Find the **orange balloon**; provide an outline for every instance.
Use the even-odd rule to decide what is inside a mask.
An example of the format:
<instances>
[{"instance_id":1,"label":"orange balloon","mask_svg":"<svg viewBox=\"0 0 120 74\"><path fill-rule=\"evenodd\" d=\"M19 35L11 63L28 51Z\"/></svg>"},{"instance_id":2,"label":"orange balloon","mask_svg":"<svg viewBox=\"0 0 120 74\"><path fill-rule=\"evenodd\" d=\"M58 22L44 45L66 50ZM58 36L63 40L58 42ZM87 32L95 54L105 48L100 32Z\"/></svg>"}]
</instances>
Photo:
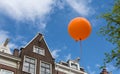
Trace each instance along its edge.
<instances>
[{"instance_id":1,"label":"orange balloon","mask_svg":"<svg viewBox=\"0 0 120 74\"><path fill-rule=\"evenodd\" d=\"M73 18L75 19L71 20L68 26L68 31L70 35L73 39L77 41L82 40L84 40L90 35L92 28L89 21L86 19L82 17L76 17L78 18Z\"/></svg>"}]
</instances>

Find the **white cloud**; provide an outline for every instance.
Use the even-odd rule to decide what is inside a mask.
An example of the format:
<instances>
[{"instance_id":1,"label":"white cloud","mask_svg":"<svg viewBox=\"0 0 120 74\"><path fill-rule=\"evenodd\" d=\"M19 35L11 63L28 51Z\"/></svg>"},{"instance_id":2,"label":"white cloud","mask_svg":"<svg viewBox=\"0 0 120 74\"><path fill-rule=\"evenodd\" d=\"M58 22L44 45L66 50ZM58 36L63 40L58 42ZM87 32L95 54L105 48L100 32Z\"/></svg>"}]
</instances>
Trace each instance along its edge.
<instances>
[{"instance_id":1,"label":"white cloud","mask_svg":"<svg viewBox=\"0 0 120 74\"><path fill-rule=\"evenodd\" d=\"M0 44L4 43L4 41L8 38L10 38L9 33L9 32L2 30L0 30ZM8 45L9 48L13 49L17 47L19 47L15 44L10 42Z\"/></svg>"},{"instance_id":2,"label":"white cloud","mask_svg":"<svg viewBox=\"0 0 120 74\"><path fill-rule=\"evenodd\" d=\"M40 27L41 25L42 27L40 29L42 28L43 30L46 26L47 25L43 22L46 22L46 18L48 14L49 15L52 10L53 6L55 2L55 0L0 0L0 12L3 12L4 13L13 19L17 20L18 21L31 21L35 22L34 26ZM39 22L37 22L37 25L36 23L36 19L37 21L39 20Z\"/></svg>"},{"instance_id":3,"label":"white cloud","mask_svg":"<svg viewBox=\"0 0 120 74\"><path fill-rule=\"evenodd\" d=\"M91 12L93 13L94 10L93 10L91 6L89 6L89 2L90 3L93 1L91 0L87 1L89 0L66 0L71 7L78 13L82 16L87 16L92 13Z\"/></svg>"},{"instance_id":4,"label":"white cloud","mask_svg":"<svg viewBox=\"0 0 120 74\"><path fill-rule=\"evenodd\" d=\"M14 49L18 47L16 44L10 42L8 45L9 48Z\"/></svg>"},{"instance_id":5,"label":"white cloud","mask_svg":"<svg viewBox=\"0 0 120 74\"><path fill-rule=\"evenodd\" d=\"M54 50L52 50L51 54L52 54L53 58L56 58L57 59L57 61L61 61L61 58L60 57L62 57L62 56L60 56L61 52L64 52L64 50L66 50L67 49L67 46L66 45L64 45L58 48L55 48ZM67 56L63 56L65 61L66 61L66 59L68 59L71 58L71 54L68 54ZM60 57L59 57L60 56Z\"/></svg>"},{"instance_id":6,"label":"white cloud","mask_svg":"<svg viewBox=\"0 0 120 74\"><path fill-rule=\"evenodd\" d=\"M96 67L99 68L101 67L100 64L96 64Z\"/></svg>"},{"instance_id":7,"label":"white cloud","mask_svg":"<svg viewBox=\"0 0 120 74\"><path fill-rule=\"evenodd\" d=\"M62 45L61 49L64 50L68 50L68 49L67 45Z\"/></svg>"},{"instance_id":8,"label":"white cloud","mask_svg":"<svg viewBox=\"0 0 120 74\"><path fill-rule=\"evenodd\" d=\"M92 67L88 66L87 67L88 74L96 74L96 72L91 70L91 68Z\"/></svg>"},{"instance_id":9,"label":"white cloud","mask_svg":"<svg viewBox=\"0 0 120 74\"><path fill-rule=\"evenodd\" d=\"M103 22L101 22L101 20L94 18L95 19L90 19L92 27L97 27L103 24ZM97 16L97 15L96 14L96 16Z\"/></svg>"},{"instance_id":10,"label":"white cloud","mask_svg":"<svg viewBox=\"0 0 120 74\"><path fill-rule=\"evenodd\" d=\"M44 31L46 27L46 23L41 22L42 23L40 23L37 25L41 27L38 28L42 31Z\"/></svg>"},{"instance_id":11,"label":"white cloud","mask_svg":"<svg viewBox=\"0 0 120 74\"><path fill-rule=\"evenodd\" d=\"M14 39L14 41L19 41L23 39L24 39L24 37L19 35L17 35Z\"/></svg>"},{"instance_id":12,"label":"white cloud","mask_svg":"<svg viewBox=\"0 0 120 74\"><path fill-rule=\"evenodd\" d=\"M60 57L59 56L59 54L58 53L62 50L56 49L51 52L51 53L54 58Z\"/></svg>"},{"instance_id":13,"label":"white cloud","mask_svg":"<svg viewBox=\"0 0 120 74\"><path fill-rule=\"evenodd\" d=\"M106 70L109 72L115 72L117 69L115 66L110 63L108 64L106 64ZM96 64L96 68L100 68L102 66L100 64ZM90 72L90 74L91 74L91 73Z\"/></svg>"},{"instance_id":14,"label":"white cloud","mask_svg":"<svg viewBox=\"0 0 120 74\"><path fill-rule=\"evenodd\" d=\"M116 69L115 66L114 66L111 64L107 64L106 69L109 71L114 71Z\"/></svg>"},{"instance_id":15,"label":"white cloud","mask_svg":"<svg viewBox=\"0 0 120 74\"><path fill-rule=\"evenodd\" d=\"M92 9L89 5L90 2L91 4L92 0L59 0L61 1L53 0L0 0L0 12L8 16L13 19L21 22L22 21L28 22L26 21L33 23L28 25L31 27L35 27L35 28L37 27L40 31L44 31L46 27L47 23L47 20L49 16L53 10L53 9L55 6L55 4L57 8L58 7L60 9L64 9L67 2L76 12L78 12L80 15L85 16L90 15L88 14L92 12L93 14Z\"/></svg>"},{"instance_id":16,"label":"white cloud","mask_svg":"<svg viewBox=\"0 0 120 74\"><path fill-rule=\"evenodd\" d=\"M20 35L16 35L16 37L14 34L14 39L11 41L16 42L20 42L18 43L22 45L22 46L28 43L25 41L25 37Z\"/></svg>"},{"instance_id":17,"label":"white cloud","mask_svg":"<svg viewBox=\"0 0 120 74\"><path fill-rule=\"evenodd\" d=\"M106 64L106 67L107 71L112 71L116 69L115 66L114 66L111 64ZM102 66L100 64L96 64L96 67L99 68Z\"/></svg>"},{"instance_id":18,"label":"white cloud","mask_svg":"<svg viewBox=\"0 0 120 74\"><path fill-rule=\"evenodd\" d=\"M71 59L71 54L67 54L69 55L65 56L65 60L67 61Z\"/></svg>"},{"instance_id":19,"label":"white cloud","mask_svg":"<svg viewBox=\"0 0 120 74\"><path fill-rule=\"evenodd\" d=\"M10 37L8 36L8 32L6 31L0 30L0 44L4 42L6 38Z\"/></svg>"},{"instance_id":20,"label":"white cloud","mask_svg":"<svg viewBox=\"0 0 120 74\"><path fill-rule=\"evenodd\" d=\"M56 6L60 9L64 9L66 3L65 0L56 0Z\"/></svg>"}]
</instances>

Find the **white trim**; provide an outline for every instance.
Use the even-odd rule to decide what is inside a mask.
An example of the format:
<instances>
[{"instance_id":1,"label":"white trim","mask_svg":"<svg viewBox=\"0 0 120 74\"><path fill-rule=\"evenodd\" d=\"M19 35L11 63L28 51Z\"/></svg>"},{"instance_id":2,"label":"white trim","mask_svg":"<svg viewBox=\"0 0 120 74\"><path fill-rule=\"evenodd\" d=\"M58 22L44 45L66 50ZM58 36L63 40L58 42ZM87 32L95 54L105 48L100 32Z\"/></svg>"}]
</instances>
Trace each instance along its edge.
<instances>
[{"instance_id":1,"label":"white trim","mask_svg":"<svg viewBox=\"0 0 120 74\"><path fill-rule=\"evenodd\" d=\"M69 72L74 72L78 74L78 73L81 74L79 73L83 74L87 74L87 73L82 71L71 68L57 63L55 63L55 70L63 72L63 69L65 73L69 73L70 74Z\"/></svg>"},{"instance_id":2,"label":"white trim","mask_svg":"<svg viewBox=\"0 0 120 74\"><path fill-rule=\"evenodd\" d=\"M37 36L41 34L43 37L43 34L39 33L37 33L32 40L28 42L25 46L22 47L25 48L37 37Z\"/></svg>"},{"instance_id":3,"label":"white trim","mask_svg":"<svg viewBox=\"0 0 120 74\"><path fill-rule=\"evenodd\" d=\"M54 59L48 46L46 42L45 38L43 38L44 41L48 49L48 50L50 53L53 59Z\"/></svg>"},{"instance_id":4,"label":"white trim","mask_svg":"<svg viewBox=\"0 0 120 74\"><path fill-rule=\"evenodd\" d=\"M12 73L10 74L14 74L14 72L10 70L2 69L0 69L0 70L0 74L3 74L1 72L3 71L7 71Z\"/></svg>"},{"instance_id":5,"label":"white trim","mask_svg":"<svg viewBox=\"0 0 120 74\"><path fill-rule=\"evenodd\" d=\"M77 66L77 68L75 69L80 70L80 68L79 63L69 60L69 67L73 68L72 65L73 64Z\"/></svg>"},{"instance_id":6,"label":"white trim","mask_svg":"<svg viewBox=\"0 0 120 74\"><path fill-rule=\"evenodd\" d=\"M23 69L25 60L26 55L24 55L23 63L22 70L23 71L25 70Z\"/></svg>"},{"instance_id":7,"label":"white trim","mask_svg":"<svg viewBox=\"0 0 120 74\"><path fill-rule=\"evenodd\" d=\"M16 61L21 61L21 58L17 57L14 56L6 53L0 52L0 56L2 56L2 57L10 59Z\"/></svg>"},{"instance_id":8,"label":"white trim","mask_svg":"<svg viewBox=\"0 0 120 74\"><path fill-rule=\"evenodd\" d=\"M17 69L17 65L16 62L11 62L14 63L14 64L12 64L9 62L9 63L6 63L6 62L0 61L0 64L6 65L6 66L9 66ZM16 64L16 65L15 64Z\"/></svg>"}]
</instances>

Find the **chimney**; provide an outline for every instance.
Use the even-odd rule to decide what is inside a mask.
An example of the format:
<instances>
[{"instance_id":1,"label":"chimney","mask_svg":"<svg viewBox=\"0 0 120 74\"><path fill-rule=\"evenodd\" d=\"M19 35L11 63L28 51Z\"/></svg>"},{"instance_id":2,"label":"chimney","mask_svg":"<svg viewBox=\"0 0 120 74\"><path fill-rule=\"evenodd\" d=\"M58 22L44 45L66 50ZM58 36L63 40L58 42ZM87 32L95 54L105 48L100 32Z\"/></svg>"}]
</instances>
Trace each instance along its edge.
<instances>
[{"instance_id":1,"label":"chimney","mask_svg":"<svg viewBox=\"0 0 120 74\"><path fill-rule=\"evenodd\" d=\"M104 68L100 74L108 74L107 70L105 69Z\"/></svg>"},{"instance_id":2,"label":"chimney","mask_svg":"<svg viewBox=\"0 0 120 74\"><path fill-rule=\"evenodd\" d=\"M8 44L9 43L9 39L7 38L3 45L4 46L6 47Z\"/></svg>"},{"instance_id":3,"label":"chimney","mask_svg":"<svg viewBox=\"0 0 120 74\"><path fill-rule=\"evenodd\" d=\"M13 54L14 56L19 57L19 50L18 49L14 49Z\"/></svg>"}]
</instances>

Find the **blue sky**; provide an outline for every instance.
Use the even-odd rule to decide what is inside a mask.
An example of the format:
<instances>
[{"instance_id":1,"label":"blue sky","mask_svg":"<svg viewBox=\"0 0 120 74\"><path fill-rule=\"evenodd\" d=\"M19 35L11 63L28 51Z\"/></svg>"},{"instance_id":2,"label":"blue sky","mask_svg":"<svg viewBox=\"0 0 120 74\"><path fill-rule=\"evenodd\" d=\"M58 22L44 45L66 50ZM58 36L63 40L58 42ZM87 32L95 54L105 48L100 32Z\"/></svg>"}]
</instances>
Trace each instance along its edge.
<instances>
[{"instance_id":1,"label":"blue sky","mask_svg":"<svg viewBox=\"0 0 120 74\"><path fill-rule=\"evenodd\" d=\"M104 54L106 52L110 52L110 51L114 46L110 43L105 40L105 37L98 34L97 33L100 27L106 24L106 21L100 18L101 19L96 19L96 17L103 13L107 11L110 11L113 4L114 0L108 0L110 1L104 0L10 0L12 1L6 0L0 0L0 43L2 43L6 38L10 38L10 41L9 46L12 52L14 48L19 48L26 45L27 41L28 42L39 32L43 34L46 41L54 58L56 58L56 62L58 62L61 60L65 61L69 59L74 59L80 56L80 46L79 42L75 42L69 35L67 29L68 25L70 21L71 20L76 17L83 17L87 18L90 22L92 26L92 32L91 34L86 40L82 41L82 54L80 58L81 58L80 65L85 68L86 71L90 74L99 74L100 71L102 71L98 68L103 64ZM113 72L113 74L119 74L120 72L112 65L114 64L108 64L107 67L108 70Z\"/></svg>"}]
</instances>

